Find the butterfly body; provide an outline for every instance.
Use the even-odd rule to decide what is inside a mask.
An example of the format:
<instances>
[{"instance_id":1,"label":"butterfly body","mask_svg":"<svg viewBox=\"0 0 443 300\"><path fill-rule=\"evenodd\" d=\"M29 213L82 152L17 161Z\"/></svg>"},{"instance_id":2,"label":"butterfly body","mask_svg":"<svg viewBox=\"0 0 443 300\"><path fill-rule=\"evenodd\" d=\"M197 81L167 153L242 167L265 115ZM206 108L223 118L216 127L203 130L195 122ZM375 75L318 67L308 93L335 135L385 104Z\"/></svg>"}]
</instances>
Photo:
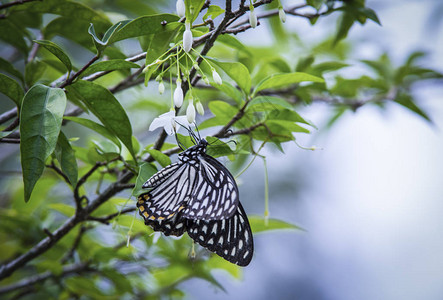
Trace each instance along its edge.
<instances>
[{"instance_id":1,"label":"butterfly body","mask_svg":"<svg viewBox=\"0 0 443 300\"><path fill-rule=\"evenodd\" d=\"M179 154L179 161L164 168L149 178L142 188L150 188L150 191L139 196L137 204L140 214L145 219L145 224L150 226L156 231L160 231L167 235L181 236L185 231L193 240L209 250L214 252L229 261L245 267L252 260L253 246L252 234L247 217L239 201L239 194L237 185L232 175L222 164L212 157L206 154L207 141L201 138L198 143Z\"/></svg>"}]
</instances>

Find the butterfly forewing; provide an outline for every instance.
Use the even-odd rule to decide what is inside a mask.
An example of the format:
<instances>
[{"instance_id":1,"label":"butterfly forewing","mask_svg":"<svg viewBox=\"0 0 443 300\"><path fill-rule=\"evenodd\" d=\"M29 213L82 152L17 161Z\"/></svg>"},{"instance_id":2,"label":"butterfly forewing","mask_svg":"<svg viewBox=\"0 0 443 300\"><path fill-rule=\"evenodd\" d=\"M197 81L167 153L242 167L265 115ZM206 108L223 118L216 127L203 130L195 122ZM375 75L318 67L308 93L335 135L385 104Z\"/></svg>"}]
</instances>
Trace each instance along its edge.
<instances>
[{"instance_id":1,"label":"butterfly forewing","mask_svg":"<svg viewBox=\"0 0 443 300\"><path fill-rule=\"evenodd\" d=\"M164 182L170 176L179 168L181 164L179 163L174 163L172 164L167 166L161 170L150 177L142 186L142 188L153 188Z\"/></svg>"},{"instance_id":2,"label":"butterfly forewing","mask_svg":"<svg viewBox=\"0 0 443 300\"><path fill-rule=\"evenodd\" d=\"M223 220L189 220L188 227L188 233L191 238L202 246L231 262L240 266L247 266L251 261L253 253L253 238L248 219L240 203L235 213L231 218Z\"/></svg>"},{"instance_id":3,"label":"butterfly forewing","mask_svg":"<svg viewBox=\"0 0 443 300\"><path fill-rule=\"evenodd\" d=\"M186 208L183 212L184 216L192 219L217 220L229 218L235 213L239 200L238 187L233 177L227 169L219 162L215 159L205 154L199 155L198 174L198 179L189 202Z\"/></svg>"},{"instance_id":4,"label":"butterfly forewing","mask_svg":"<svg viewBox=\"0 0 443 300\"><path fill-rule=\"evenodd\" d=\"M169 177L165 177L160 184L156 185L153 189L144 195L145 205L145 209L149 219L154 220L160 220L172 218L177 213L186 207L192 193L192 188L196 179L196 173L193 166L189 164L180 164L171 175L170 173Z\"/></svg>"}]
</instances>

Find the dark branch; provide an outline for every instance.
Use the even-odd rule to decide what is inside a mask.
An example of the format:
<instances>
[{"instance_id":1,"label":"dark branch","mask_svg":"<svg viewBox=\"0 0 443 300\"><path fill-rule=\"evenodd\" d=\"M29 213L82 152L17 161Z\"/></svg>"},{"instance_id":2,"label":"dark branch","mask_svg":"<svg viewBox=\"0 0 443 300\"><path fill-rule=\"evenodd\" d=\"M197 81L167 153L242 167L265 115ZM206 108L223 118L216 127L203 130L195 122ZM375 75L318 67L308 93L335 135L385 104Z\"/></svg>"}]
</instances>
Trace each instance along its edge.
<instances>
[{"instance_id":1,"label":"dark branch","mask_svg":"<svg viewBox=\"0 0 443 300\"><path fill-rule=\"evenodd\" d=\"M43 1L41 0L18 0L16 1L0 5L0 10L3 9L14 6L24 4L30 2L39 1Z\"/></svg>"},{"instance_id":2,"label":"dark branch","mask_svg":"<svg viewBox=\"0 0 443 300\"><path fill-rule=\"evenodd\" d=\"M96 217L90 216L86 219L88 220L95 221L108 225L109 225L109 221L113 219L118 216L126 213L135 211L135 209L133 206L132 208L128 208L121 211L122 212L117 212L104 217Z\"/></svg>"},{"instance_id":3,"label":"dark branch","mask_svg":"<svg viewBox=\"0 0 443 300\"><path fill-rule=\"evenodd\" d=\"M80 263L78 264L70 265L63 268L61 274L56 275L48 271L41 274L30 277L18 282L8 286L0 288L0 295L4 294L21 289L30 287L31 286L45 281L51 278L64 277L70 275L74 273L83 273L87 272L96 271L90 267L88 263Z\"/></svg>"}]
</instances>

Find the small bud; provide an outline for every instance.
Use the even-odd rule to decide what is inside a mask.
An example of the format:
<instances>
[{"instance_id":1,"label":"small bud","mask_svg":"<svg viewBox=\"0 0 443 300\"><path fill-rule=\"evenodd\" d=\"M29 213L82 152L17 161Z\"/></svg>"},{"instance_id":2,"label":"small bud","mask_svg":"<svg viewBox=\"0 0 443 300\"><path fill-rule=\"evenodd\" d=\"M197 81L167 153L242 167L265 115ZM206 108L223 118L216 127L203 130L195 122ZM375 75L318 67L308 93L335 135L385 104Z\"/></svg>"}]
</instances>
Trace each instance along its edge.
<instances>
[{"instance_id":1,"label":"small bud","mask_svg":"<svg viewBox=\"0 0 443 300\"><path fill-rule=\"evenodd\" d=\"M193 104L193 100L194 99L190 98L186 113L187 119L189 123L194 123L196 115L196 113L195 108Z\"/></svg>"},{"instance_id":2,"label":"small bud","mask_svg":"<svg viewBox=\"0 0 443 300\"><path fill-rule=\"evenodd\" d=\"M183 0L177 0L176 5L176 11L178 16L180 17L184 17L185 15L185 4Z\"/></svg>"},{"instance_id":3,"label":"small bud","mask_svg":"<svg viewBox=\"0 0 443 300\"><path fill-rule=\"evenodd\" d=\"M148 71L150 67L150 65L148 65L143 69L142 73L144 73L148 72Z\"/></svg>"},{"instance_id":4,"label":"small bud","mask_svg":"<svg viewBox=\"0 0 443 300\"><path fill-rule=\"evenodd\" d=\"M286 14L283 8L284 7L279 7L279 17L282 23L285 23L286 19Z\"/></svg>"},{"instance_id":5,"label":"small bud","mask_svg":"<svg viewBox=\"0 0 443 300\"><path fill-rule=\"evenodd\" d=\"M186 27L186 28L183 35L183 47L186 53L190 51L192 47L193 39L192 33L190 29L190 23L188 22L187 21L185 25Z\"/></svg>"},{"instance_id":6,"label":"small bud","mask_svg":"<svg viewBox=\"0 0 443 300\"><path fill-rule=\"evenodd\" d=\"M174 92L174 105L178 108L180 108L182 106L183 102L183 91L181 87L181 80L177 80L177 86Z\"/></svg>"},{"instance_id":7,"label":"small bud","mask_svg":"<svg viewBox=\"0 0 443 300\"><path fill-rule=\"evenodd\" d=\"M199 101L198 100L196 104L196 108L197 112L201 115L204 115L204 108L201 102Z\"/></svg>"},{"instance_id":8,"label":"small bud","mask_svg":"<svg viewBox=\"0 0 443 300\"><path fill-rule=\"evenodd\" d=\"M210 84L209 79L205 76L202 77L202 78L205 83L205 84L209 85Z\"/></svg>"},{"instance_id":9,"label":"small bud","mask_svg":"<svg viewBox=\"0 0 443 300\"><path fill-rule=\"evenodd\" d=\"M219 85L222 85L222 80L220 76L214 68L212 71L212 76L215 83Z\"/></svg>"},{"instance_id":10,"label":"small bud","mask_svg":"<svg viewBox=\"0 0 443 300\"><path fill-rule=\"evenodd\" d=\"M165 85L164 87L163 81L159 81L158 90L160 95L161 95L163 94L165 90Z\"/></svg>"},{"instance_id":11,"label":"small bud","mask_svg":"<svg viewBox=\"0 0 443 300\"><path fill-rule=\"evenodd\" d=\"M251 10L249 16L249 22L252 28L256 28L257 24L257 17L254 10Z\"/></svg>"}]
</instances>

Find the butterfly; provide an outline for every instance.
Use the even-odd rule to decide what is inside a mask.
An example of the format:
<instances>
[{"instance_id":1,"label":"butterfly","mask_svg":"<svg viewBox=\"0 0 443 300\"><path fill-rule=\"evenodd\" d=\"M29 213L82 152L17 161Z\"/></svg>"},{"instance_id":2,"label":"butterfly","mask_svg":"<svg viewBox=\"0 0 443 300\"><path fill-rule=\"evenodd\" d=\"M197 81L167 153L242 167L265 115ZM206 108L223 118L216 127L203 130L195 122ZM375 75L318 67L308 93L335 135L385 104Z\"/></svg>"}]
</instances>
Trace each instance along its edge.
<instances>
[{"instance_id":1,"label":"butterfly","mask_svg":"<svg viewBox=\"0 0 443 300\"><path fill-rule=\"evenodd\" d=\"M160 231L167 235L181 236L186 232L197 243L227 260L240 266L246 266L250 263L253 253L253 237L247 216L239 200L239 192L235 180L227 168L223 166L220 162L206 153L208 142L204 139L197 137L193 132L189 131L196 144L180 153L178 161L164 168L149 178L142 187L151 190L138 196L137 206L140 214L144 219L145 224L151 226L154 231Z\"/></svg>"}]
</instances>

